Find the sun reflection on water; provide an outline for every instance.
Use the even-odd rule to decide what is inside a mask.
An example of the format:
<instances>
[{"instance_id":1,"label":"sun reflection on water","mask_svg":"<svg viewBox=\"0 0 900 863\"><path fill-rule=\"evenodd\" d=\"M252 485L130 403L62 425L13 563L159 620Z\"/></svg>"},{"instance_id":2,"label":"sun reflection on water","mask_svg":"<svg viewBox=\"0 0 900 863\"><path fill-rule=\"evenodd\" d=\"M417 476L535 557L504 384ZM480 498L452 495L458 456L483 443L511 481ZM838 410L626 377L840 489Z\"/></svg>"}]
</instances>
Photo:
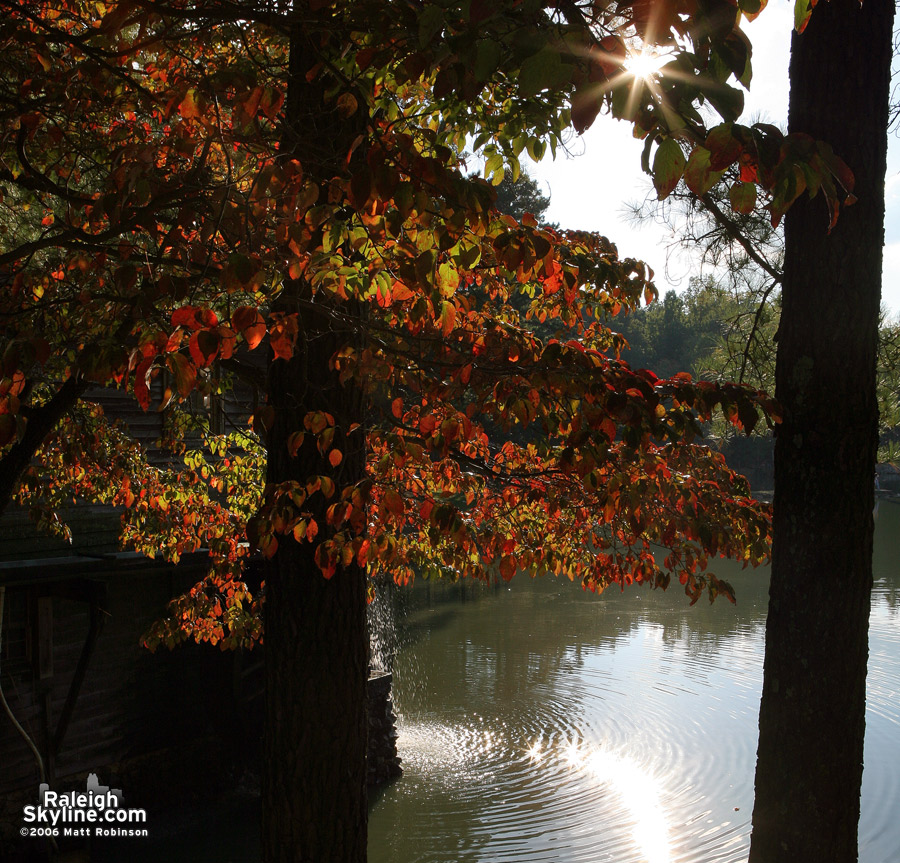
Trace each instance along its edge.
<instances>
[{"instance_id":1,"label":"sun reflection on water","mask_svg":"<svg viewBox=\"0 0 900 863\"><path fill-rule=\"evenodd\" d=\"M516 803L507 803L509 790L526 771L540 787L550 783L569 797L600 802L596 795L612 795L615 825L635 851L627 859L649 863L673 863L673 852L664 799L664 787L659 775L622 751L609 748L609 744L589 743L582 739L541 733L529 744L526 738L511 739L503 722L488 728L484 719L474 715L473 722L447 723L428 721L401 724L398 744L406 769L452 788L456 804L491 794L497 807L508 810L507 816L522 829L516 833L544 836L546 828L533 822L534 811L525 809L516 814ZM499 860L510 851L495 834L491 839ZM545 814L560 827L564 822L551 806ZM570 773L568 783L562 773Z\"/></svg>"},{"instance_id":2,"label":"sun reflection on water","mask_svg":"<svg viewBox=\"0 0 900 863\"><path fill-rule=\"evenodd\" d=\"M634 841L647 863L671 863L672 855L667 821L662 799L662 790L660 781L631 758L606 751L600 748L579 745L569 740L562 749L562 757L571 767L584 771L598 782L608 784L620 798L634 823L632 833Z\"/></svg>"}]
</instances>

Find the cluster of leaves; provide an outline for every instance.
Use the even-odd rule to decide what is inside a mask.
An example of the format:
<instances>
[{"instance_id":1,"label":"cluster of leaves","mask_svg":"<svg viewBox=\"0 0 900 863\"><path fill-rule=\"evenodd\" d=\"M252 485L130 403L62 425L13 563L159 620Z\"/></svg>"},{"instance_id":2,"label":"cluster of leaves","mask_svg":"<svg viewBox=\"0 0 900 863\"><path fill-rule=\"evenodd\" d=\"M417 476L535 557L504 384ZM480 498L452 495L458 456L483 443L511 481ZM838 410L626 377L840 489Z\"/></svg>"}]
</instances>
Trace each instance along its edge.
<instances>
[{"instance_id":1,"label":"cluster of leaves","mask_svg":"<svg viewBox=\"0 0 900 863\"><path fill-rule=\"evenodd\" d=\"M83 4L74 0L11 4L0 38L7 62L0 74L0 177L6 249L1 253L3 349L0 420L4 458L24 442L23 428L70 394L63 381L82 381L127 388L146 409L159 380L162 408L229 388L228 372L266 394L257 356L265 344L275 363L290 360L311 336L303 317L312 312L346 338L329 362L343 383L362 387L373 409L366 427L341 427L326 410L310 412L287 439L289 458L315 445L319 466L304 481L260 486L258 455L190 457L185 470L148 470L119 438L112 459L91 461L91 446L68 432L50 439L23 484L22 498L54 503L54 490L126 506L125 539L132 547L177 555L202 546L212 551L216 573L180 605L152 638L173 640L188 635L229 644L259 635L243 611L253 606L238 574L246 536L269 557L285 542L311 543L326 577L352 561L406 580L416 572L444 571L485 578L525 569L568 575L595 589L635 581L665 586L673 569L691 597L729 590L700 572L709 557L724 553L755 564L767 554L768 516L717 457L693 442L714 409L745 431L778 416L769 398L748 388L634 371L617 356L624 343L607 321L656 297L651 272L601 237L559 230L497 213L493 186L520 173L519 157L555 149L570 126L583 131L603 109L634 124L662 196L682 177L706 188L722 170L741 172L732 202L739 211L758 188L776 217L803 189L824 190L834 213L852 178L821 144L734 124L742 99L728 79L748 83L750 52L736 13L756 14L757 1L564 3L514 0L414 5L366 0L235 7L226 2ZM673 51L673 62L646 81L628 73L628 52L655 46ZM347 440L367 435L366 479L343 481ZM485 159L488 181L467 176L460 153L471 141ZM275 420L272 405L246 406L265 447ZM709 102L727 122L707 131L697 107ZM261 498L235 500L230 488ZM687 159L678 141L696 142ZM660 567L656 547L669 549Z\"/></svg>"},{"instance_id":2,"label":"cluster of leaves","mask_svg":"<svg viewBox=\"0 0 900 863\"><path fill-rule=\"evenodd\" d=\"M121 546L175 563L184 555L203 550L209 558L209 575L171 610L187 622L181 637L191 629L197 637L229 647L252 643L260 637L259 606L242 579L243 566L249 553L243 527L259 507L265 458L262 450L251 434L192 435L190 450L180 437L180 455L171 454L163 467L118 423L109 423L100 405L84 400L63 419L23 475L16 494L16 502L28 508L33 519L46 530L71 541L71 532L58 513L78 501L115 506L121 511ZM152 646L164 640L171 646L180 638L170 627L155 627L147 637Z\"/></svg>"}]
</instances>

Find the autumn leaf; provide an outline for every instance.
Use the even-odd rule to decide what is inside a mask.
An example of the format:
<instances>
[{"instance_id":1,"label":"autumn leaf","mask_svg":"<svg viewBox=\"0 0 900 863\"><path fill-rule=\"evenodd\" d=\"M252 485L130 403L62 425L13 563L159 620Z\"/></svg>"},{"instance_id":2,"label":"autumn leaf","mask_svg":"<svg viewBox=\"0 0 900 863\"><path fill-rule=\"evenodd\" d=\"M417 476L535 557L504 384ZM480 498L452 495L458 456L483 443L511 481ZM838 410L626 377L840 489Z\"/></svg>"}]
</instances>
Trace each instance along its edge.
<instances>
[{"instance_id":1,"label":"autumn leaf","mask_svg":"<svg viewBox=\"0 0 900 863\"><path fill-rule=\"evenodd\" d=\"M336 108L339 115L344 118L352 116L358 109L358 103L356 98L351 92L344 92L337 98Z\"/></svg>"},{"instance_id":2,"label":"autumn leaf","mask_svg":"<svg viewBox=\"0 0 900 863\"><path fill-rule=\"evenodd\" d=\"M751 183L746 183L736 182L731 187L729 191L729 197L732 208L736 213L747 214L752 213L756 204L756 186Z\"/></svg>"},{"instance_id":3,"label":"autumn leaf","mask_svg":"<svg viewBox=\"0 0 900 863\"><path fill-rule=\"evenodd\" d=\"M259 345L266 333L266 326L261 314L257 309L247 306L242 306L235 310L232 316L231 321L233 328L242 335L251 351Z\"/></svg>"},{"instance_id":4,"label":"autumn leaf","mask_svg":"<svg viewBox=\"0 0 900 863\"><path fill-rule=\"evenodd\" d=\"M684 174L685 183L692 192L701 197L709 191L722 176L721 172L712 170L709 151L703 147L695 147L688 159Z\"/></svg>"},{"instance_id":5,"label":"autumn leaf","mask_svg":"<svg viewBox=\"0 0 900 863\"><path fill-rule=\"evenodd\" d=\"M654 186L659 199L663 200L672 192L684 173L686 162L684 155L677 141L671 138L666 138L660 144L654 157L652 173Z\"/></svg>"},{"instance_id":6,"label":"autumn leaf","mask_svg":"<svg viewBox=\"0 0 900 863\"><path fill-rule=\"evenodd\" d=\"M179 353L173 353L168 356L167 361L167 366L174 376L177 390L182 397L187 397L193 389L196 383L197 377L197 369L190 359L184 355Z\"/></svg>"},{"instance_id":7,"label":"autumn leaf","mask_svg":"<svg viewBox=\"0 0 900 863\"><path fill-rule=\"evenodd\" d=\"M198 90L192 88L186 91L184 98L179 104L179 112L184 119L195 119L201 117L203 112L204 101Z\"/></svg>"},{"instance_id":8,"label":"autumn leaf","mask_svg":"<svg viewBox=\"0 0 900 863\"><path fill-rule=\"evenodd\" d=\"M455 327L456 319L456 310L454 304L448 301L441 302L441 330L444 337L448 337Z\"/></svg>"}]
</instances>

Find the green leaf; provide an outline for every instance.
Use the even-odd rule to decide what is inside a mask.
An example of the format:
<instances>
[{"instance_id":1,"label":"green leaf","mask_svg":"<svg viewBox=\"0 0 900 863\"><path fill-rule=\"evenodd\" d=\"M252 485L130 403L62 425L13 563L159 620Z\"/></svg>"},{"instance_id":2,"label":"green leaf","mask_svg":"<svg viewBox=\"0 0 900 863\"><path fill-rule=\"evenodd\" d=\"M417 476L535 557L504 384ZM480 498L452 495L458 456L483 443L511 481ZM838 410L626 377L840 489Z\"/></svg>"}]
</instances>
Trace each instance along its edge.
<instances>
[{"instance_id":1,"label":"green leaf","mask_svg":"<svg viewBox=\"0 0 900 863\"><path fill-rule=\"evenodd\" d=\"M442 296L446 298L453 296L457 289L460 281L459 273L453 265L448 262L444 262L439 265L437 274L438 278L438 286Z\"/></svg>"},{"instance_id":2,"label":"green leaf","mask_svg":"<svg viewBox=\"0 0 900 863\"><path fill-rule=\"evenodd\" d=\"M424 9L419 17L419 30L418 35L420 47L425 47L442 28L445 21L444 16L444 12L437 4L428 4Z\"/></svg>"},{"instance_id":3,"label":"green leaf","mask_svg":"<svg viewBox=\"0 0 900 863\"><path fill-rule=\"evenodd\" d=\"M476 80L481 82L487 80L498 67L501 57L501 46L493 40L489 39L482 39L477 43L475 60L473 70Z\"/></svg>"},{"instance_id":4,"label":"green leaf","mask_svg":"<svg viewBox=\"0 0 900 863\"><path fill-rule=\"evenodd\" d=\"M752 212L756 203L757 193L755 184L751 183L737 182L730 187L729 196L732 208L736 212L742 214L748 214Z\"/></svg>"},{"instance_id":5,"label":"green leaf","mask_svg":"<svg viewBox=\"0 0 900 863\"><path fill-rule=\"evenodd\" d=\"M538 138L530 137L526 145L526 149L533 161L537 162L541 161L546 151L546 142Z\"/></svg>"},{"instance_id":6,"label":"green leaf","mask_svg":"<svg viewBox=\"0 0 900 863\"><path fill-rule=\"evenodd\" d=\"M712 171L710 160L711 156L710 151L703 147L696 147L690 154L684 174L685 183L697 196L704 196L722 176L722 171Z\"/></svg>"},{"instance_id":7,"label":"green leaf","mask_svg":"<svg viewBox=\"0 0 900 863\"><path fill-rule=\"evenodd\" d=\"M795 0L794 11L794 28L797 33L802 33L806 27L814 5L813 0Z\"/></svg>"},{"instance_id":8,"label":"green leaf","mask_svg":"<svg viewBox=\"0 0 900 863\"><path fill-rule=\"evenodd\" d=\"M653 182L660 200L665 199L673 190L684 173L686 162L684 155L677 141L670 137L662 141L656 152L653 162Z\"/></svg>"},{"instance_id":9,"label":"green leaf","mask_svg":"<svg viewBox=\"0 0 900 863\"><path fill-rule=\"evenodd\" d=\"M737 120L743 110L744 102L744 95L740 90L724 84L708 88L704 94L715 109L725 121L730 122Z\"/></svg>"},{"instance_id":10,"label":"green leaf","mask_svg":"<svg viewBox=\"0 0 900 863\"><path fill-rule=\"evenodd\" d=\"M521 96L531 96L536 95L545 89L554 89L561 85L567 76L558 51L548 47L531 56L523 62L518 79L518 88Z\"/></svg>"},{"instance_id":11,"label":"green leaf","mask_svg":"<svg viewBox=\"0 0 900 863\"><path fill-rule=\"evenodd\" d=\"M503 159L502 154L496 153L486 160L485 167L485 178L495 177L499 173L502 182L503 170L504 172ZM501 181L498 181L493 184L496 185Z\"/></svg>"}]
</instances>

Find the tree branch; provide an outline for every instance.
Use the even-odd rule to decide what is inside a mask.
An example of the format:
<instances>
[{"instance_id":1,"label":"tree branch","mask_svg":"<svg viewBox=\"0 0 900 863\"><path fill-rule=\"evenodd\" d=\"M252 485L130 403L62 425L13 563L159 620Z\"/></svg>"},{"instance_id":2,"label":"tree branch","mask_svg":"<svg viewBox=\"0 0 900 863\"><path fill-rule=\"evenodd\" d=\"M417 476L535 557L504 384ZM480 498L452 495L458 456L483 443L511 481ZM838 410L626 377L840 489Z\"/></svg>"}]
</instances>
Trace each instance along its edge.
<instances>
[{"instance_id":1,"label":"tree branch","mask_svg":"<svg viewBox=\"0 0 900 863\"><path fill-rule=\"evenodd\" d=\"M39 448L66 411L72 407L87 388L88 381L71 375L46 404L30 411L23 435L0 460L0 515L4 512L11 500L19 480Z\"/></svg>"}]
</instances>

